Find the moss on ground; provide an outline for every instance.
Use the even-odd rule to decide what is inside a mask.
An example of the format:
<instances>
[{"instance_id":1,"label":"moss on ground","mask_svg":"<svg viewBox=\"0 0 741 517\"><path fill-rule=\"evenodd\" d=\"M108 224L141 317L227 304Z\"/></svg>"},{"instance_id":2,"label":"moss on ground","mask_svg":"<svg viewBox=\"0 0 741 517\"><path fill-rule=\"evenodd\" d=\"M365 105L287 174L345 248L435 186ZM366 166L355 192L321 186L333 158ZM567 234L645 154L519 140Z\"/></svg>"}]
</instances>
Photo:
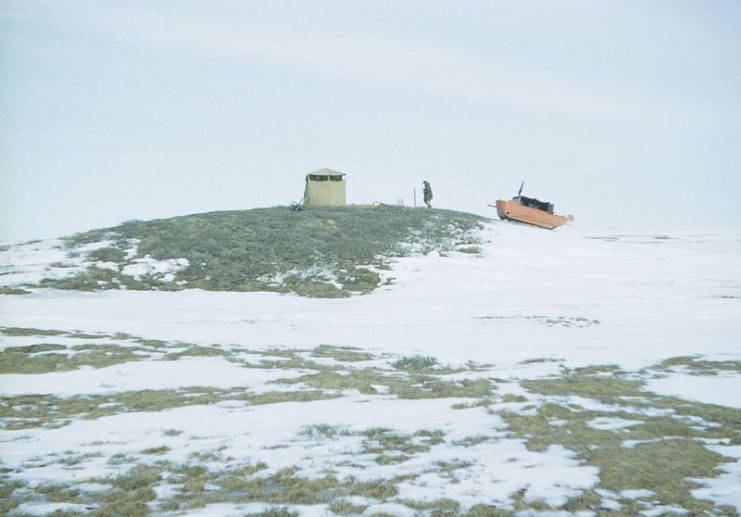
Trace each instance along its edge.
<instances>
[{"instance_id":1,"label":"moss on ground","mask_svg":"<svg viewBox=\"0 0 741 517\"><path fill-rule=\"evenodd\" d=\"M112 415L133 412L155 412L173 408L200 405L207 405L229 400L243 401L250 404L271 404L285 402L307 402L332 398L338 396L317 390L285 391L260 393L256 394L242 388L222 389L207 387L190 387L177 390L146 390L97 395L83 395L61 398L50 395L22 395L10 397L0 397L0 425L2 429L12 430L42 427L57 427L69 424L72 419L94 419Z\"/></svg>"},{"instance_id":2,"label":"moss on ground","mask_svg":"<svg viewBox=\"0 0 741 517\"><path fill-rule=\"evenodd\" d=\"M122 363L153 359L164 360L177 360L185 357L208 356L220 356L235 362L240 362L229 351L217 346L205 346L177 343L168 344L154 340L135 340L136 345L130 343L126 345L117 344L91 343L76 345L63 345L52 343L43 343L32 345L8 347L0 352L0 374L18 373L23 374L34 374L74 370L83 367L102 368Z\"/></svg>"},{"instance_id":3,"label":"moss on ground","mask_svg":"<svg viewBox=\"0 0 741 517\"><path fill-rule=\"evenodd\" d=\"M0 327L0 334L7 336L43 336L47 337L52 336L58 336L67 335L67 332L63 331L33 328L13 327Z\"/></svg>"},{"instance_id":4,"label":"moss on ground","mask_svg":"<svg viewBox=\"0 0 741 517\"><path fill-rule=\"evenodd\" d=\"M9 347L0 352L0 374L14 373L31 374L73 370L83 366L91 366L95 368L101 368L125 362L147 359L147 355L139 355L151 353L151 349L140 347L122 347L118 345L83 345L68 347L56 344L40 344L31 346Z\"/></svg>"},{"instance_id":5,"label":"moss on ground","mask_svg":"<svg viewBox=\"0 0 741 517\"><path fill-rule=\"evenodd\" d=\"M682 356L667 359L650 369L652 371L661 371L668 372L677 371L701 376L716 375L719 373L728 372L741 373L741 361L734 360L724 361L717 361L705 359L699 356Z\"/></svg>"},{"instance_id":6,"label":"moss on ground","mask_svg":"<svg viewBox=\"0 0 741 517\"><path fill-rule=\"evenodd\" d=\"M483 504L479 504L472 507L465 513L465 517L511 517L516 514L511 510L504 509L493 506Z\"/></svg>"},{"instance_id":7,"label":"moss on ground","mask_svg":"<svg viewBox=\"0 0 741 517\"><path fill-rule=\"evenodd\" d=\"M221 357L246 367L277 368L333 369L333 367L305 360L300 355L303 350L275 351L253 351L241 349L235 350L216 345L206 346L180 342L168 342L138 337L127 334L92 334L75 331L71 332L39 329L13 328L0 328L0 333L9 337L60 337L96 341L73 345L66 345L48 342L21 346L10 346L0 351L0 374L18 373L23 374L33 374L74 370L83 367L101 368L127 362L147 360L177 360L188 357ZM257 366L239 359L240 353L246 353L256 355L271 356L280 355L290 359L284 362L266 360ZM361 353L338 347L319 348L319 354L333 354L362 357ZM105 339L114 343L100 342ZM129 343L119 343L124 340Z\"/></svg>"},{"instance_id":8,"label":"moss on ground","mask_svg":"<svg viewBox=\"0 0 741 517\"><path fill-rule=\"evenodd\" d=\"M432 446L443 443L443 433L439 431L430 431L422 430L412 434L400 433L384 428L372 428L362 433L366 438L363 442L362 454L379 454L375 461L380 464L399 463L407 460L412 455L429 451Z\"/></svg>"},{"instance_id":9,"label":"moss on ground","mask_svg":"<svg viewBox=\"0 0 741 517\"><path fill-rule=\"evenodd\" d=\"M0 286L0 295L20 295L31 294L31 291L18 287L14 287Z\"/></svg>"},{"instance_id":10,"label":"moss on ground","mask_svg":"<svg viewBox=\"0 0 741 517\"><path fill-rule=\"evenodd\" d=\"M368 507L368 505L358 505L348 501L342 499L338 499L330 502L330 509L334 514L341 515L353 515L362 514Z\"/></svg>"},{"instance_id":11,"label":"moss on ground","mask_svg":"<svg viewBox=\"0 0 741 517\"><path fill-rule=\"evenodd\" d=\"M413 371L430 371L438 365L437 359L430 356L422 356L417 355L413 356L406 356L399 359L392 364L393 367L400 370Z\"/></svg>"},{"instance_id":12,"label":"moss on ground","mask_svg":"<svg viewBox=\"0 0 741 517\"><path fill-rule=\"evenodd\" d=\"M466 397L486 397L492 395L494 388L493 384L487 380L483 379L452 381L442 380L434 376L421 374L408 374L397 376L389 375L380 370L370 369L356 369L342 372L325 370L288 379L283 379L277 382L293 385L300 384L316 389L345 391L350 390L356 390L361 393L370 395L379 393L377 386L383 386L392 394L403 399L451 398Z\"/></svg>"},{"instance_id":13,"label":"moss on ground","mask_svg":"<svg viewBox=\"0 0 741 517\"><path fill-rule=\"evenodd\" d=\"M379 390L407 399L454 397L478 398L491 395L495 386L487 380L445 380L433 375L450 373L443 369L424 370L416 367L402 373L371 367L345 369L342 363L355 363L375 359L372 354L349 347L320 346L311 351L298 349L256 351L145 339L125 334L89 334L81 332L14 328L0 328L0 332L7 336L63 337L97 341L73 345L46 343L9 347L0 352L0 373L33 374L73 370L84 366L98 368L134 361L149 360L174 360L197 356L217 356L249 368L260 368L290 371L301 370L310 372L298 377L282 379L275 382L299 386L296 390L255 393L239 388L224 390L194 387L177 390L147 390L98 395L84 395L60 398L52 395L20 395L0 398L0 429L16 429L62 426L77 418L93 419L125 412L152 411L231 400L238 400L253 404L266 404L290 401L313 401L341 396L340 391L357 390L366 394L378 394ZM256 365L240 359L242 353L266 357ZM322 364L306 358L307 353L311 357L334 359L338 364ZM100 343L100 339L127 340L126 344Z\"/></svg>"},{"instance_id":14,"label":"moss on ground","mask_svg":"<svg viewBox=\"0 0 741 517\"><path fill-rule=\"evenodd\" d=\"M301 514L297 510L293 510L289 508L283 507L277 507L264 510L260 512L254 513L247 513L246 516L251 517L296 517Z\"/></svg>"},{"instance_id":15,"label":"moss on ground","mask_svg":"<svg viewBox=\"0 0 741 517\"><path fill-rule=\"evenodd\" d=\"M411 499L402 499L398 502L412 509L422 512L428 512L434 515L460 515L460 504L452 499L443 498L430 501L419 501Z\"/></svg>"},{"instance_id":16,"label":"moss on ground","mask_svg":"<svg viewBox=\"0 0 741 517\"><path fill-rule=\"evenodd\" d=\"M332 426L325 424L316 424L304 428L301 433L305 437L316 440L329 439L333 439L339 436L348 436L351 434L348 430L338 426Z\"/></svg>"},{"instance_id":17,"label":"moss on ground","mask_svg":"<svg viewBox=\"0 0 741 517\"><path fill-rule=\"evenodd\" d=\"M210 470L198 464L174 464L163 461L151 466L138 465L119 477L99 479L95 482L112 485L112 489L105 497L95 493L86 494L87 502L93 501L104 506L112 506L128 497L135 497L144 502L154 501L154 489L166 476L167 482L175 486L175 493L170 497L155 504L160 511L177 512L200 508L210 504L226 502L257 502L281 505L333 504L338 509L350 513L350 509L359 507L342 501L343 497L360 496L382 501L394 497L398 492L395 486L401 479L369 481L360 482L352 478L341 480L331 475L315 478L300 477L295 469L284 469L268 475L262 473L268 466L262 463L235 466L226 469Z\"/></svg>"},{"instance_id":18,"label":"moss on ground","mask_svg":"<svg viewBox=\"0 0 741 517\"><path fill-rule=\"evenodd\" d=\"M0 513L10 513L20 502L41 500L96 505L95 515L118 515L117 508L124 508L128 515L145 515L154 503L155 512L185 511L220 502L261 502L275 505L274 510L297 504L329 504L335 513L348 515L368 510L367 505L350 503L352 496L399 503L428 515L500 516L519 511L558 511L606 513L599 488L618 493L633 489L650 489L654 495L632 499L615 495L620 508L610 515L635 515L660 504L684 509L696 515L733 515L734 509L692 497L696 479L717 477L720 464L733 461L707 448L703 442L741 444L741 410L648 393L640 377L614 366L596 366L563 372L559 377L521 381L531 395L495 395L495 384L489 380L450 380L434 359L403 358L391 370L357 364L378 358L357 348L324 345L311 350L270 350L258 352L147 340L127 335L111 335L107 339L127 339L130 351L159 353L161 357L177 359L191 355L219 355L241 364L239 352L257 353L265 357L258 367L307 371L302 376L276 381L296 389L255 394L241 388L219 389L201 387L62 398L36 395L0 398L0 416L4 429L61 426L76 418L94 418L135 411L152 411L231 400L254 404L320 400L340 396L342 391L356 390L367 395L381 394L407 398L465 397L471 400L453 407L462 411L483 407L505 420L511 437L522 439L529 450L542 451L560 445L574 452L585 464L599 468L599 484L556 507L526 497L525 491L511 495L512 510L478 504L466 511L451 500L423 501L397 500L399 478L364 482L331 474L307 479L295 468L267 474L267 464L236 465L218 449L198 451L190 456L193 463L179 465L163 461L170 449L164 442L132 454L112 456L108 464L130 469L120 476L96 481L112 487L104 494L78 492L73 486L51 485L31 489L5 474L0 485ZM445 442L443 432L435 429L406 433L380 427L361 431L321 424L305 428L298 440L331 441L352 435L361 448L354 452L383 466L403 463ZM50 342L54 336L73 336L100 340L102 335L48 330L0 328L5 336L38 336L46 341L5 350L31 360L68 352L80 357L96 350L118 358L112 344L84 344L71 347ZM460 460L437 463L433 470L455 484L472 464ZM67 468L78 468L97 454L79 455L71 452L47 458ZM674 358L644 372L693 367L697 358ZM449 443L454 447L473 447L498 437L475 435ZM154 489L164 482L175 486L175 496L154 502ZM701 361L697 371L718 372L735 368ZM596 419L619 419L630 426L599 427ZM178 436L181 430L162 429L163 436ZM311 361L311 357L337 361L328 365ZM497 408L499 402L515 403L518 407ZM589 399L583 406L571 396Z\"/></svg>"},{"instance_id":19,"label":"moss on ground","mask_svg":"<svg viewBox=\"0 0 741 517\"><path fill-rule=\"evenodd\" d=\"M698 419L712 426L702 429L702 436L709 438L728 438L732 444L741 444L741 410L717 405L685 400L670 396L660 396L644 390L644 380L626 379L616 376L594 375L577 371L558 378L522 381L522 386L533 392L545 395L567 396L572 395L595 399L601 402L635 409L641 411L662 410L687 419ZM677 420L658 417L652 417L647 424L632 431L639 433L648 426L657 427L657 433L662 429L677 433ZM692 425L685 420L684 429L691 429Z\"/></svg>"},{"instance_id":20,"label":"moss on ground","mask_svg":"<svg viewBox=\"0 0 741 517\"><path fill-rule=\"evenodd\" d=\"M116 227L100 229L74 235L65 240L69 254L79 253L79 246L105 241L112 243L87 254L86 258L92 265L98 261L117 264L118 270L91 266L81 273L64 279L44 279L40 286L62 289L88 290L111 289L161 289L177 290L185 287L211 290L292 292L310 297L338 297L371 292L380 284L381 278L376 269L387 269L389 258L408 255L412 249L424 253L436 250L443 252L458 250L467 253L479 253L478 240L473 233L486 219L476 215L445 210L417 210L409 208L382 205L377 207L353 206L334 208L315 208L294 212L285 207L216 212L149 221L131 221ZM186 258L190 265L176 273L174 279L166 279L161 275L136 278L121 274L121 269L132 261L146 256L159 260ZM138 242L136 257L126 255L134 239Z\"/></svg>"},{"instance_id":21,"label":"moss on ground","mask_svg":"<svg viewBox=\"0 0 741 517\"><path fill-rule=\"evenodd\" d=\"M623 397L642 397L646 394L642 389L645 381L637 380L628 380L616 377L597 377L589 374L582 373L555 378L530 380L523 381L521 385L528 390L546 395L576 395L597 400L607 404L620 403Z\"/></svg>"},{"instance_id":22,"label":"moss on ground","mask_svg":"<svg viewBox=\"0 0 741 517\"><path fill-rule=\"evenodd\" d=\"M718 466L733 460L706 448L700 439L726 440L738 444L741 421L741 410L687 401L672 397L659 396L643 390L643 381L612 376L594 375L592 370L582 370L560 378L525 381L521 384L532 392L549 396L581 396L612 404L609 410L588 410L575 405L544 403L538 408L536 415L509 413L501 413L513 435L524 438L529 449L541 451L553 445L561 445L576 452L586 463L600 468L600 487L617 492L630 489L649 489L656 493L646 500L683 508L694 514L732 515L732 509L694 498L690 493L697 485L690 478L712 478L719 474ZM589 422L598 417L634 421L636 425L605 430L590 427ZM599 510L598 501L583 499L570 502L572 509ZM638 510L635 502L620 501L628 515ZM555 419L560 425L551 425Z\"/></svg>"},{"instance_id":23,"label":"moss on ground","mask_svg":"<svg viewBox=\"0 0 741 517\"><path fill-rule=\"evenodd\" d=\"M22 503L30 499L30 495L20 492L25 490L27 483L19 479L14 479L4 472L0 477L0 515L7 515Z\"/></svg>"},{"instance_id":24,"label":"moss on ground","mask_svg":"<svg viewBox=\"0 0 741 517\"><path fill-rule=\"evenodd\" d=\"M147 339L133 336L125 333L117 333L111 334L99 332L100 333L90 333L77 330L67 331L55 329L47 329L20 327L8 327L0 326L0 335L11 337L64 337L80 339L101 339L124 340L130 340L135 341L143 345L155 346L155 344L164 345L163 341Z\"/></svg>"},{"instance_id":25,"label":"moss on ground","mask_svg":"<svg viewBox=\"0 0 741 517\"><path fill-rule=\"evenodd\" d=\"M312 357L330 358L342 362L357 362L368 361L374 359L374 355L355 347L341 347L326 345L320 345L311 352Z\"/></svg>"}]
</instances>

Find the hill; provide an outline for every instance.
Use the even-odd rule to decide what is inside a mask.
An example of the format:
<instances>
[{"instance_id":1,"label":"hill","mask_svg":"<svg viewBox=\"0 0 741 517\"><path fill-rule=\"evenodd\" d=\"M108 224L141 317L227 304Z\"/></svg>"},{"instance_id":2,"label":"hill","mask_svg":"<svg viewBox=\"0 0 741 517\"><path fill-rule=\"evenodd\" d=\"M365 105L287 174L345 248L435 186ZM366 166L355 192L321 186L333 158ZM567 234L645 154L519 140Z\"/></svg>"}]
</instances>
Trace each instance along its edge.
<instances>
[{"instance_id":1,"label":"hill","mask_svg":"<svg viewBox=\"0 0 741 517\"><path fill-rule=\"evenodd\" d=\"M476 254L478 241L473 232L486 219L470 214L444 210L426 210L380 205L303 210L296 213L285 207L215 212L148 221L130 221L117 226L80 233L51 243L33 242L17 247L5 247L5 253L50 253L50 262L33 279L12 277L17 270L3 271L5 293L19 292L18 287L44 287L79 290L129 289L136 290L178 290L189 288L224 291L266 291L289 292L318 297L339 297L370 292L378 286L391 258L417 253L462 251ZM45 261L38 258L34 260L13 260L14 264Z\"/></svg>"}]
</instances>

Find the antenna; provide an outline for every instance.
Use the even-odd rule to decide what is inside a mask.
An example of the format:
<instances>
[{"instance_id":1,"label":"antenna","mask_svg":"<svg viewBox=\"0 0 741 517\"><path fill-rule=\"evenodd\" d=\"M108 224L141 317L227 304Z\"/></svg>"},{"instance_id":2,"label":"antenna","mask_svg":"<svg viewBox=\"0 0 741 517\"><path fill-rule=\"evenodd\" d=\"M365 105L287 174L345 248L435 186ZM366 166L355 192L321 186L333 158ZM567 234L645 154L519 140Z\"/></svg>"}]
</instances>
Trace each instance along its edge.
<instances>
[{"instance_id":1,"label":"antenna","mask_svg":"<svg viewBox=\"0 0 741 517\"><path fill-rule=\"evenodd\" d=\"M524 178L519 189L517 196L519 198L521 195L523 188L525 179L524 181Z\"/></svg>"}]
</instances>

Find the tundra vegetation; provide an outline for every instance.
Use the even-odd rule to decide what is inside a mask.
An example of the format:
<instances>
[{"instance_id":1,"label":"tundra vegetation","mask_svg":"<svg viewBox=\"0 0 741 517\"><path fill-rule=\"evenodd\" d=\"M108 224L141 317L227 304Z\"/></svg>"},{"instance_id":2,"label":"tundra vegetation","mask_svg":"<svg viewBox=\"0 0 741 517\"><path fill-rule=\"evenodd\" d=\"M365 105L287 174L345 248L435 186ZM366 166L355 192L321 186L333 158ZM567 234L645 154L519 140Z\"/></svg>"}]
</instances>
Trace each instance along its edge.
<instances>
[{"instance_id":1,"label":"tundra vegetation","mask_svg":"<svg viewBox=\"0 0 741 517\"><path fill-rule=\"evenodd\" d=\"M291 292L310 297L341 297L371 292L382 284L391 259L412 254L436 251L442 254L456 252L478 255L480 241L475 232L487 219L471 214L446 210L419 210L396 206L380 205L330 208L313 208L297 212L281 207L215 212L148 221L129 221L118 226L79 233L63 239L67 260L54 264L60 274L46 277L37 284L4 286L1 294L24 294L28 288L41 287L87 291L109 289L156 290L179 290L187 288L226 291L260 291ZM0 269L0 285L4 275Z\"/></svg>"},{"instance_id":2,"label":"tundra vegetation","mask_svg":"<svg viewBox=\"0 0 741 517\"><path fill-rule=\"evenodd\" d=\"M30 376L102 368L143 361L176 361L218 357L248 371L268 370L277 374L264 390L194 386L175 389L130 391L62 396L47 394L5 395L0 401L0 435L6 449L83 421L227 404L231 411L249 411L268 405L278 415L284 404L340 403L349 398L367 403L377 399L403 401L412 410L417 403L441 402L453 421L471 412L502 423L455 438L449 430L437 428L400 429L389 426L308 425L291 438L277 438L263 449L263 459L242 456L229 440L195 435L186 428L165 426L145 447L114 443L106 437L79 445L79 449L34 456L20 465L3 464L0 473L0 514L22 515L41 505L52 505L56 515L144 515L171 512L175 515L214 504L249 505L242 512L263 515L295 515L308 506L320 507L332 515L396 513L399 508L421 515L512 515L520 511L590 511L597 514L634 515L649 511L698 515L736 515L736 509L701 497L702 480L717 479L734 459L723 455L723 447L741 445L741 410L653 393L646 388L648 380L678 373L702 376L741 375L741 363L708 360L699 356L673 358L635 372L608 365L569 369L558 359L530 358L521 367L537 369L555 362L561 364L560 373L520 380L498 378L495 364L443 365L433 357L380 354L351 347L317 347L251 350L220 344L207 345L153 340L131 335L2 327L2 374ZM422 487L431 476L451 487L467 485L482 466L479 449L506 440L523 444L531 454L546 454L555 447L565 449L582 465L598 472L594 485L573 492L559 505L531 495L525 485L498 503L465 504L440 492L434 497L409 497L406 487ZM324 469L308 469L305 463L286 467L278 458L323 451ZM27 482L45 468L70 473L53 482Z\"/></svg>"}]
</instances>

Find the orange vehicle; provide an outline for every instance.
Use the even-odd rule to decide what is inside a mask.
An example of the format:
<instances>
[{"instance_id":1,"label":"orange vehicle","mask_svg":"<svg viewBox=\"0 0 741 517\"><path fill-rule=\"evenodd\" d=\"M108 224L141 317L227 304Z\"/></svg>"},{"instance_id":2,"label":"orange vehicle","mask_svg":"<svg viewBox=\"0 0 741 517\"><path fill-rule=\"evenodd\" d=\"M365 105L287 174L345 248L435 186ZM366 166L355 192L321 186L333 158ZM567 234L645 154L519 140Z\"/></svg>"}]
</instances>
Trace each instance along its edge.
<instances>
[{"instance_id":1,"label":"orange vehicle","mask_svg":"<svg viewBox=\"0 0 741 517\"><path fill-rule=\"evenodd\" d=\"M529 198L521 195L524 182L524 180L517 195L511 200L496 200L496 206L488 205L496 208L500 218L504 220L510 220L532 225L548 229L554 229L574 220L573 215L564 216L554 214L554 205L548 202L544 202L534 198Z\"/></svg>"}]
</instances>

